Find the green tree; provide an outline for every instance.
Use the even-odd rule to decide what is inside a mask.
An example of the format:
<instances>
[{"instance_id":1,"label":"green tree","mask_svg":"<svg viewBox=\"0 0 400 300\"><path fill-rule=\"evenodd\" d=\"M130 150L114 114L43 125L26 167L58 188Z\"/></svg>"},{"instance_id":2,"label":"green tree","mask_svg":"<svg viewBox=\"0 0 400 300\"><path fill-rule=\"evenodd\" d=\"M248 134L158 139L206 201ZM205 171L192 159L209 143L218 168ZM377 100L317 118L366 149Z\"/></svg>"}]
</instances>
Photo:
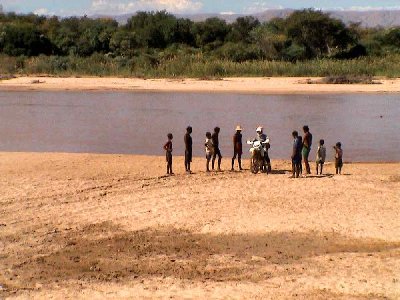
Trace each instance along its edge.
<instances>
[{"instance_id":1,"label":"green tree","mask_svg":"<svg viewBox=\"0 0 400 300\"><path fill-rule=\"evenodd\" d=\"M391 46L398 48L400 47L400 27L396 27L389 30L388 31L381 39L381 40L384 45Z\"/></svg>"},{"instance_id":2,"label":"green tree","mask_svg":"<svg viewBox=\"0 0 400 300\"><path fill-rule=\"evenodd\" d=\"M307 9L308 10L297 11L291 14L286 20L285 24L287 37L291 39L293 43L305 49L307 58L321 57L322 56L335 54L335 52L346 50L350 44L355 44L357 39L342 21L330 17L329 14L318 11Z\"/></svg>"},{"instance_id":3,"label":"green tree","mask_svg":"<svg viewBox=\"0 0 400 300\"><path fill-rule=\"evenodd\" d=\"M77 54L80 56L89 56L95 53L106 53L110 51L110 41L113 34L118 27L118 23L116 21L109 19L100 19L92 20L87 18L83 18L80 23L80 30L81 34L76 42L77 48Z\"/></svg>"},{"instance_id":4,"label":"green tree","mask_svg":"<svg viewBox=\"0 0 400 300\"><path fill-rule=\"evenodd\" d=\"M110 49L113 54L120 56L133 57L135 54L137 49L141 47L142 45L139 40L137 36L134 32L124 29L120 29L113 33L110 42Z\"/></svg>"},{"instance_id":5,"label":"green tree","mask_svg":"<svg viewBox=\"0 0 400 300\"><path fill-rule=\"evenodd\" d=\"M185 44L189 46L194 46L196 45L195 38L193 31L194 24L191 20L187 19L183 19L181 18L176 20L173 37L172 38L172 42L175 43L181 44Z\"/></svg>"},{"instance_id":6,"label":"green tree","mask_svg":"<svg viewBox=\"0 0 400 300\"><path fill-rule=\"evenodd\" d=\"M219 58L236 62L241 62L251 60L255 60L263 58L263 54L260 48L255 45L250 45L242 42L236 43L228 42L219 48L215 50L215 53Z\"/></svg>"},{"instance_id":7,"label":"green tree","mask_svg":"<svg viewBox=\"0 0 400 300\"><path fill-rule=\"evenodd\" d=\"M79 18L73 17L67 18L62 20L57 28L52 41L60 55L77 55L77 42L80 36L80 29L79 22L80 22Z\"/></svg>"},{"instance_id":8,"label":"green tree","mask_svg":"<svg viewBox=\"0 0 400 300\"><path fill-rule=\"evenodd\" d=\"M52 46L48 38L43 34L32 24L17 23L15 24L10 24L0 25L0 51L12 56L18 56L22 55L31 56L36 56L40 54L52 54Z\"/></svg>"},{"instance_id":9,"label":"green tree","mask_svg":"<svg viewBox=\"0 0 400 300\"><path fill-rule=\"evenodd\" d=\"M209 18L202 22L195 23L194 31L196 38L196 43L198 47L203 47L207 45L212 43L216 45L222 45L224 42L226 37L230 30L229 26L227 25L225 21L218 18Z\"/></svg>"},{"instance_id":10,"label":"green tree","mask_svg":"<svg viewBox=\"0 0 400 300\"><path fill-rule=\"evenodd\" d=\"M252 30L260 25L260 22L255 18L251 16L247 16L245 17L241 17L237 18L235 22L231 25L231 29L228 36L227 35L227 40L233 42L240 42L251 43L252 41L250 34Z\"/></svg>"},{"instance_id":11,"label":"green tree","mask_svg":"<svg viewBox=\"0 0 400 300\"><path fill-rule=\"evenodd\" d=\"M274 23L266 23L255 28L251 31L250 35L252 39L262 52L265 58L271 60L275 60L282 59L282 52L285 47L287 43L287 37L284 32L280 31L280 29L276 27Z\"/></svg>"},{"instance_id":12,"label":"green tree","mask_svg":"<svg viewBox=\"0 0 400 300\"><path fill-rule=\"evenodd\" d=\"M170 14L165 11L161 11L157 12L139 12L134 16L129 19L126 26L127 29L133 32L137 35L138 39L144 47L164 49L169 45L174 42L174 38L177 21L176 17Z\"/></svg>"},{"instance_id":13,"label":"green tree","mask_svg":"<svg viewBox=\"0 0 400 300\"><path fill-rule=\"evenodd\" d=\"M110 44L111 38L118 28L118 24L115 20L104 18L106 19L92 19L85 17L80 18L72 17L58 21L58 19L51 19L44 23L43 27L47 30L52 42L60 55L68 55L89 56L95 53L108 53L110 50Z\"/></svg>"}]
</instances>

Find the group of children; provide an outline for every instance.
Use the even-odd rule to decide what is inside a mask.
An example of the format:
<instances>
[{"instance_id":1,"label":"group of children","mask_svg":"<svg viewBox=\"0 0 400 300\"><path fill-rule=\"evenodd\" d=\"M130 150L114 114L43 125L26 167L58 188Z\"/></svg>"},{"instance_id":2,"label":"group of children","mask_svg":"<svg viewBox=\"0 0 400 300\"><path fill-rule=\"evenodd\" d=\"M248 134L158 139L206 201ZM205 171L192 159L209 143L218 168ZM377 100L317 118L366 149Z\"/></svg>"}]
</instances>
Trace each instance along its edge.
<instances>
[{"instance_id":1,"label":"group of children","mask_svg":"<svg viewBox=\"0 0 400 300\"><path fill-rule=\"evenodd\" d=\"M206 162L206 171L210 173L210 160L212 164L211 167L213 171L215 168L215 162L217 159L217 170L221 172L221 168L222 156L221 151L219 147L219 138L220 128L215 126L213 134L207 131L204 146L205 146ZM185 150L185 170L187 173L191 173L192 151L193 143L191 135L193 127L189 126L186 128L186 132L184 136ZM242 137L241 133L242 129L239 125L236 128L236 132L233 137L234 151L234 155L232 159L232 170L234 170L234 163L237 157L238 161L239 169L242 170L241 162L242 148ZM167 172L168 175L173 175L172 166L172 150L173 152L172 143L173 135L170 133L167 135L168 139L163 148L166 152Z\"/></svg>"},{"instance_id":2,"label":"group of children","mask_svg":"<svg viewBox=\"0 0 400 300\"><path fill-rule=\"evenodd\" d=\"M293 131L292 135L294 139L293 145L292 160L292 178L297 178L303 173L302 164L303 159L305 165L307 174L311 174L310 165L309 167L308 158L311 150L312 142L312 135L309 130L309 128L306 124L304 127L303 125L304 137L299 136L298 131ZM324 162L325 164L326 154L325 142L322 138L319 142L319 144L316 155L316 174L322 175ZM341 143L337 142L333 147L335 151L335 164L336 174L341 174L343 163L343 152Z\"/></svg>"},{"instance_id":3,"label":"group of children","mask_svg":"<svg viewBox=\"0 0 400 300\"><path fill-rule=\"evenodd\" d=\"M292 157L292 177L299 177L303 173L302 164L303 159L307 174L311 174L308 158L311 150L312 142L312 136L307 125L303 127L304 134L304 138L300 137L297 131L293 131L292 135L294 139ZM212 164L211 168L214 170L215 166L215 162L218 156L217 166L217 170L221 172L221 167L222 155L219 146L219 138L220 128L215 126L213 134L206 132L205 146L206 162L206 171L210 173L210 160ZM241 163L241 157L243 152L242 145L242 128L239 124L233 137L233 142L234 154L232 158L232 165L231 170L233 171L236 157L238 161L239 170L243 170ZM187 173L191 173L192 151L193 143L191 135L192 131L192 127L188 126L184 137L185 149L185 169ZM316 159L316 174L322 175L324 165L326 157L325 141L321 139L317 150ZM172 150L173 152L172 142L173 136L171 132L167 135L168 139L163 148L166 152L167 172L168 175L173 175L172 166ZM336 174L341 174L343 163L343 152L341 143L337 142L333 147L335 151L335 164Z\"/></svg>"}]
</instances>

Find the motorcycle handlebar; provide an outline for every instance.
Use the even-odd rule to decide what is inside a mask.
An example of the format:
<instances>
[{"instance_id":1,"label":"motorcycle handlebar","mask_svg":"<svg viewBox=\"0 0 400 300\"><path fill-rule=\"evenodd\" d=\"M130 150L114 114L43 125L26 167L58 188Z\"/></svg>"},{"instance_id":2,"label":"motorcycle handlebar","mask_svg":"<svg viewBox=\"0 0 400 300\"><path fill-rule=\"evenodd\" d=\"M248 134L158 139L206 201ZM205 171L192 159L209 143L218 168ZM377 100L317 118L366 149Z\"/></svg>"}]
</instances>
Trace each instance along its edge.
<instances>
[{"instance_id":1,"label":"motorcycle handlebar","mask_svg":"<svg viewBox=\"0 0 400 300\"><path fill-rule=\"evenodd\" d=\"M269 144L270 140L268 138L266 141L260 142L263 144ZM255 140L253 141L247 140L247 144L252 145L253 144Z\"/></svg>"}]
</instances>

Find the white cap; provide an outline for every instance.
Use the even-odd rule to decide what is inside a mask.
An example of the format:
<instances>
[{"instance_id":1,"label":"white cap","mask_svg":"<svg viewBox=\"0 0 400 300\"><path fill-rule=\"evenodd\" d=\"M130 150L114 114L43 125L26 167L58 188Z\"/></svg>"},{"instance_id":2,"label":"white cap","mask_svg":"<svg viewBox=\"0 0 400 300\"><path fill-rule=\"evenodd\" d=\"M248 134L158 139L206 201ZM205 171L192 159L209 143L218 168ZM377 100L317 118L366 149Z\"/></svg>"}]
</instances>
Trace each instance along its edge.
<instances>
[{"instance_id":1,"label":"white cap","mask_svg":"<svg viewBox=\"0 0 400 300\"><path fill-rule=\"evenodd\" d=\"M257 127L256 132L262 132L263 131L263 127L262 126L258 126L260 127Z\"/></svg>"}]
</instances>

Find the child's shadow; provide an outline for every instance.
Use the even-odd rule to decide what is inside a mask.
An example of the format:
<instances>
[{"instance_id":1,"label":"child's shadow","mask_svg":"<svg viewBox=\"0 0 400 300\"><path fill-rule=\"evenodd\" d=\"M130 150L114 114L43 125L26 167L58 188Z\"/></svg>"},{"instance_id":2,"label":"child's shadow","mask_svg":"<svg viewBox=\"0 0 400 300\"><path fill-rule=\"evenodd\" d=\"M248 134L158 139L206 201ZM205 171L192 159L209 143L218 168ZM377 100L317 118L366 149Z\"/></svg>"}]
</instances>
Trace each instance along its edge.
<instances>
[{"instance_id":1,"label":"child's shadow","mask_svg":"<svg viewBox=\"0 0 400 300\"><path fill-rule=\"evenodd\" d=\"M276 169L272 169L270 173L271 174L285 174L290 173L293 171L291 170L284 170Z\"/></svg>"},{"instance_id":2,"label":"child's shadow","mask_svg":"<svg viewBox=\"0 0 400 300\"><path fill-rule=\"evenodd\" d=\"M334 174L325 174L321 175L307 175L306 178L333 178L334 176Z\"/></svg>"}]
</instances>

